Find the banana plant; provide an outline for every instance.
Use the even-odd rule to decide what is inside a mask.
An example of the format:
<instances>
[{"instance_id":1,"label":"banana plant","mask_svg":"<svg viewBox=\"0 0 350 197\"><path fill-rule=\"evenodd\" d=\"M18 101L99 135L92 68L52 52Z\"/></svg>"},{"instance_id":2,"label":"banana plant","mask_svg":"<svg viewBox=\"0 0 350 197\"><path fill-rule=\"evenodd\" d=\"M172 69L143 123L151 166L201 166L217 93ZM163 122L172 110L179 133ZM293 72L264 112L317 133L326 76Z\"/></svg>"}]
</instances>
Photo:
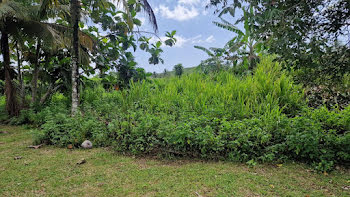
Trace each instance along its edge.
<instances>
[{"instance_id":1,"label":"banana plant","mask_svg":"<svg viewBox=\"0 0 350 197\"><path fill-rule=\"evenodd\" d=\"M234 38L227 42L224 48L226 49L228 53L227 60L232 60L230 61L236 62L246 67L250 70L254 68L259 60L258 54L263 50L263 44L260 40L256 40L254 34L254 30L251 22L249 16L247 9L243 9L244 13L244 31L241 30L234 25L229 22L221 17L220 16L221 22L212 22L217 26L224 29L232 32L236 34ZM228 11L227 12L234 15L235 14Z\"/></svg>"}]
</instances>

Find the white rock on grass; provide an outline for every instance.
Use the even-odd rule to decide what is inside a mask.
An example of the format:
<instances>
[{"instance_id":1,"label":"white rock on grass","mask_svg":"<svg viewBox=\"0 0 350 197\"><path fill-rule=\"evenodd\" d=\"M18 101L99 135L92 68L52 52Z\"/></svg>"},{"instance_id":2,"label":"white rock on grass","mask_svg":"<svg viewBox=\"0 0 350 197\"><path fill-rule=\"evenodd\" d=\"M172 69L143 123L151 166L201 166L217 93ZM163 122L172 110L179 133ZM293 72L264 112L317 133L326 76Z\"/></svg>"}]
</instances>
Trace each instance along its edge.
<instances>
[{"instance_id":1,"label":"white rock on grass","mask_svg":"<svg viewBox=\"0 0 350 197\"><path fill-rule=\"evenodd\" d=\"M92 147L92 142L88 140L86 140L80 145L84 148L87 149L91 149Z\"/></svg>"}]
</instances>

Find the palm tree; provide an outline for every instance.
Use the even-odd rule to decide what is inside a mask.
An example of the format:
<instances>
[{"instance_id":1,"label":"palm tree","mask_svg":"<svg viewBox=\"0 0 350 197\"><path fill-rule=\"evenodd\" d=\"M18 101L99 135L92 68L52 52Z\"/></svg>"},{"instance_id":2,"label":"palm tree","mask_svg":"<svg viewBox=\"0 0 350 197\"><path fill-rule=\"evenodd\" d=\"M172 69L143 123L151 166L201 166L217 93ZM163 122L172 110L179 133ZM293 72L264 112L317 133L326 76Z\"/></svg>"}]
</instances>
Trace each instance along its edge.
<instances>
[{"instance_id":1,"label":"palm tree","mask_svg":"<svg viewBox=\"0 0 350 197\"><path fill-rule=\"evenodd\" d=\"M42 10L38 11L43 6L37 6L31 2L20 3L12 0L2 0L0 3L0 20L1 42L1 50L4 57L5 84L6 106L6 110L10 116L18 115L20 108L18 104L15 85L13 81L14 77L10 74L12 70L10 63L10 52L9 41L11 36L13 40L24 40L30 37L37 39L36 56L36 60L34 64L34 68L32 84L32 100L35 101L36 97L39 68L39 55L42 42L47 45L48 50L52 50L54 48L65 47L66 45L64 41L68 38L65 33L70 29L63 25L54 24L43 22L41 20L47 16L42 15ZM93 41L85 34L81 32L78 32L80 37L84 38L84 46L90 49Z\"/></svg>"},{"instance_id":2,"label":"palm tree","mask_svg":"<svg viewBox=\"0 0 350 197\"><path fill-rule=\"evenodd\" d=\"M72 109L72 113L73 115L77 113L79 102L78 88L79 66L80 61L79 58L79 36L78 32L79 30L80 12L80 1L78 0L71 0L70 11L71 9L71 20L72 18L71 24L73 28L72 51Z\"/></svg>"},{"instance_id":3,"label":"palm tree","mask_svg":"<svg viewBox=\"0 0 350 197\"><path fill-rule=\"evenodd\" d=\"M10 47L9 43L10 39L10 36L15 37L22 33L30 36L43 37L49 40L54 40L57 35L55 33L56 31L48 25L43 24L37 21L32 19L33 9L36 6L26 7L19 3L15 1L7 0L2 0L0 3L0 20L1 42L1 50L4 60L5 84L6 105L6 109L9 115L12 116L18 115L20 108L18 103L15 85L13 80L15 76L11 76L11 71L12 71L10 59Z\"/></svg>"},{"instance_id":4,"label":"palm tree","mask_svg":"<svg viewBox=\"0 0 350 197\"><path fill-rule=\"evenodd\" d=\"M79 104L78 82L79 78L79 71L78 73L80 61L79 52L79 27L81 8L81 4L80 0L70 0L71 27L73 28L72 33L72 92L72 106L71 110L73 115L77 113ZM147 0L141 0L137 1L142 5L143 10L148 14L149 21L150 19L156 32L158 28L156 20L154 13ZM117 0L118 3L122 3L125 10L128 15L128 24L131 31L133 27L132 18L127 0ZM42 0L42 7L46 8L59 2L56 0ZM90 0L90 5L95 7L99 4L103 4L106 0Z\"/></svg>"}]
</instances>

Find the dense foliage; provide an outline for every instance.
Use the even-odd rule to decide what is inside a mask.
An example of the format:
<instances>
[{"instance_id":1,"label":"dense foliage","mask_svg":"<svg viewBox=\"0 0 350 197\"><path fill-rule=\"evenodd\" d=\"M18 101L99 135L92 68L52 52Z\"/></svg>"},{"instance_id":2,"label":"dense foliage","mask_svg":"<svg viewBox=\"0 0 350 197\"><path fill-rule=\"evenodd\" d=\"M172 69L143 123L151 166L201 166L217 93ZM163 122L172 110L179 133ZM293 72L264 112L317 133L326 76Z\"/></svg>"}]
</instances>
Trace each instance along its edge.
<instances>
[{"instance_id":1,"label":"dense foliage","mask_svg":"<svg viewBox=\"0 0 350 197\"><path fill-rule=\"evenodd\" d=\"M60 91L71 97L72 102L71 106L73 115L79 109L80 91L84 86L87 77L99 73L101 78L108 77L107 72L117 71L116 85L121 88L128 87L130 81L134 79L144 79L146 75L144 70L138 68L133 53L139 48L150 54L149 63L154 64L163 63L161 56L162 51L161 47L165 45L172 46L176 43L175 37L176 31L167 32L163 41L150 42L150 38L139 32L134 31L134 27L138 27L143 24L138 18L141 12L145 12L155 31L146 33L154 36L158 29L157 23L152 9L146 0L138 1L131 0L127 1L115 0L124 6L117 7L112 1L104 0L97 1L91 0L72 0L68 1L62 0L5 0L0 2L0 14L1 50L4 60L1 65L0 76L4 82L4 93L6 97L6 110L10 116L18 116L21 109L34 106L43 106L53 93ZM33 97L28 103L24 96L29 94ZM80 21L81 17L87 20Z\"/></svg>"},{"instance_id":2,"label":"dense foliage","mask_svg":"<svg viewBox=\"0 0 350 197\"><path fill-rule=\"evenodd\" d=\"M295 1L291 0L283 1L263 0L211 0L207 7L215 7L221 22L213 22L219 27L236 33L236 36L229 42L225 46L221 51L224 61L221 60L222 64L238 65L238 72L246 72L244 68L250 59L249 67L253 67L255 63L258 59L256 55L261 50L271 54L277 54L279 60L284 62L283 67L291 72L292 70L295 81L303 85L307 89L310 102L309 105L315 107L319 107L325 104L330 108L336 105L346 107L350 102L350 87L345 88L343 83L350 71L350 36L349 32L350 24L350 4L348 0L340 0L336 1L320 0ZM244 26L244 32L236 27L237 23ZM242 47L249 49L242 53Z\"/></svg>"},{"instance_id":3,"label":"dense foliage","mask_svg":"<svg viewBox=\"0 0 350 197\"><path fill-rule=\"evenodd\" d=\"M126 91L107 91L98 83L83 92L82 112L74 117L70 117L68 99L60 94L55 94L50 105L39 113L30 111L23 112L19 118L14 120L38 125L41 129L34 131L37 143L45 143L63 146L70 144L77 146L86 139L91 139L97 146L113 146L115 150L137 154L152 154L157 153L169 155L198 157L208 159L220 159L236 161L243 161L253 165L257 162L264 162L292 160L308 162L318 169L323 171L330 170L338 164L348 164L350 160L350 132L350 107L342 111L337 110L329 111L326 107L315 110L308 108L303 94L303 89L282 71L280 64L272 62L272 58L263 58L255 70L255 74L243 77L237 76L228 71L207 75L195 73L178 78L157 79L147 82L132 83L130 89Z\"/></svg>"}]
</instances>

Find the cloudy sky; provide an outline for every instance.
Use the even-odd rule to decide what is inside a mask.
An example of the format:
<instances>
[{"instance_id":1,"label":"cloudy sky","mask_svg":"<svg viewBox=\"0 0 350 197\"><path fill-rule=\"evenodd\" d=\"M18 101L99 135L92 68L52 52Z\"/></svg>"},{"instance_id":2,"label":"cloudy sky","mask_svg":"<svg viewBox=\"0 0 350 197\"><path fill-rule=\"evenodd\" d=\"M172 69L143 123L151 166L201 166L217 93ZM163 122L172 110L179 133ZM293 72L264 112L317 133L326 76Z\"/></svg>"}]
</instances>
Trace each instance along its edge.
<instances>
[{"instance_id":1,"label":"cloudy sky","mask_svg":"<svg viewBox=\"0 0 350 197\"><path fill-rule=\"evenodd\" d=\"M171 71L177 63L182 63L184 67L193 67L198 65L203 60L207 58L207 54L193 47L196 45L207 47L221 47L234 36L233 33L224 30L215 26L211 21L218 21L218 17L214 15L214 9L205 9L206 0L149 0L149 2L155 12L159 28L159 37L164 36L165 32L175 30L177 31L177 44L173 48L164 47L162 57L165 61L165 64L153 65L149 65L148 62L149 55L146 53L140 50L135 54L139 67L145 68L149 72L162 72L166 69ZM152 28L147 23L146 16L141 14L139 17L146 24L139 30L152 31Z\"/></svg>"}]
</instances>

